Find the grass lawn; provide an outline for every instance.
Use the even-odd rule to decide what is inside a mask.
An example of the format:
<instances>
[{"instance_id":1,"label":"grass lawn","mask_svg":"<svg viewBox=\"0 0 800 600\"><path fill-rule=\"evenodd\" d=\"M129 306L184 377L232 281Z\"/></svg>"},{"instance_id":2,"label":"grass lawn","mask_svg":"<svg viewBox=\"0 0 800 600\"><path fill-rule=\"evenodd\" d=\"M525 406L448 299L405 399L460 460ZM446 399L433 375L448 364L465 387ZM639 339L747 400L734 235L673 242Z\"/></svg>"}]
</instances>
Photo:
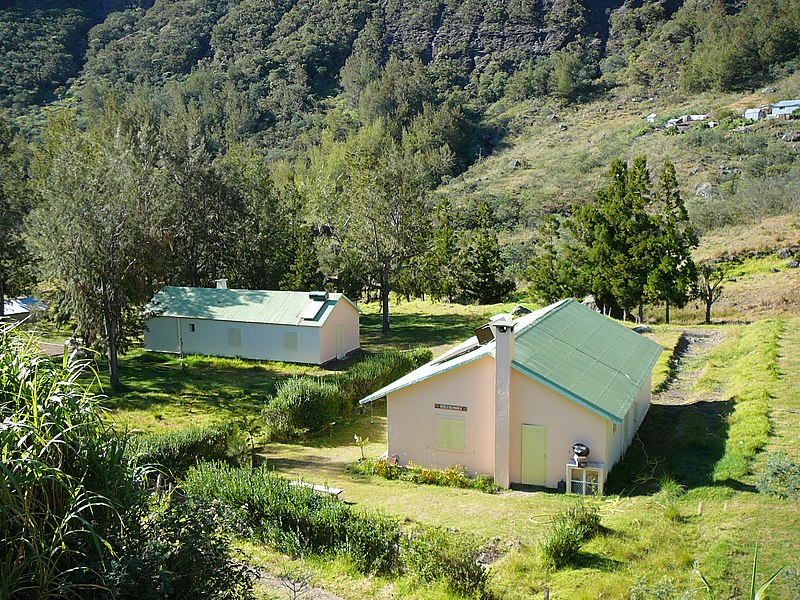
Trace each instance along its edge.
<instances>
[{"instance_id":1,"label":"grass lawn","mask_svg":"<svg viewBox=\"0 0 800 600\"><path fill-rule=\"evenodd\" d=\"M182 360L174 355L151 353L137 348L120 358L120 375L125 389L113 391L108 384L107 373L100 373L101 386L107 395L103 405L110 410L107 419L119 429L150 431L162 431L227 421L260 414L265 401L280 380L297 375L323 375L329 372L316 367L198 356L189 356Z\"/></svg>"}]
</instances>

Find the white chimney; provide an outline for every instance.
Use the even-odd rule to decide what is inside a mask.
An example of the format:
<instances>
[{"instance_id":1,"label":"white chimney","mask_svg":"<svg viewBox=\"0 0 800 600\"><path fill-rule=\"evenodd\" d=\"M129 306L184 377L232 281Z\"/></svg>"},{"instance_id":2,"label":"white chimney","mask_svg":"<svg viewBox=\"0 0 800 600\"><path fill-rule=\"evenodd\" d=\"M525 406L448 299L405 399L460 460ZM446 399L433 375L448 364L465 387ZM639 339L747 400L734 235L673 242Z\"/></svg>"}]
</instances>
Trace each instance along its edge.
<instances>
[{"instance_id":1,"label":"white chimney","mask_svg":"<svg viewBox=\"0 0 800 600\"><path fill-rule=\"evenodd\" d=\"M228 281L226 278L216 279L216 288L219 289L228 289Z\"/></svg>"},{"instance_id":2,"label":"white chimney","mask_svg":"<svg viewBox=\"0 0 800 600\"><path fill-rule=\"evenodd\" d=\"M495 387L494 392L495 398L494 413L494 481L503 488L508 488L510 481L509 469L510 407L510 391L511 363L514 357L514 323L505 319L498 319L491 323L495 338Z\"/></svg>"}]
</instances>

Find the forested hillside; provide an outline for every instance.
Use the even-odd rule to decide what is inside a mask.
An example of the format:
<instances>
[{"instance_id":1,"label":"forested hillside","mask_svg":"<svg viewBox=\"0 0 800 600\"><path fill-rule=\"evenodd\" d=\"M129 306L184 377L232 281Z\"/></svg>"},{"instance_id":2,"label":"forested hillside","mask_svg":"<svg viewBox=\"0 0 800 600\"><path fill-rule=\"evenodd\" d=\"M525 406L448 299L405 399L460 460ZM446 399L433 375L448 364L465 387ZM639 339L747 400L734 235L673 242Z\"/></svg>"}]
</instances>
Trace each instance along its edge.
<instances>
[{"instance_id":1,"label":"forested hillside","mask_svg":"<svg viewBox=\"0 0 800 600\"><path fill-rule=\"evenodd\" d=\"M653 174L674 163L678 213L685 202L696 231L798 209L796 121L744 124L741 110L800 95L800 8L787 0L716 1L450 0L441 2L382 0L112 0L85 1L6 2L0 13L0 105L5 108L2 149L4 228L0 277L15 294L38 283L63 302L64 315L84 323L85 336L103 342L111 328L124 347L126 323L159 284L203 285L226 275L234 286L299 288L326 285L356 297L382 299L387 330L389 293L490 303L529 283L531 259L541 254L549 214L566 219L607 185L612 161L647 156ZM682 134L663 128L669 116L708 113L717 128L699 126ZM109 247L138 258L126 266L102 258ZM88 283L102 267L115 292L95 295L102 286ZM637 193L651 214L661 204L646 185ZM68 241L90 256L69 265ZM642 235L652 237L659 221L650 214ZM633 304L608 297L609 305L633 310ZM593 289L559 290L577 295Z\"/></svg>"}]
</instances>

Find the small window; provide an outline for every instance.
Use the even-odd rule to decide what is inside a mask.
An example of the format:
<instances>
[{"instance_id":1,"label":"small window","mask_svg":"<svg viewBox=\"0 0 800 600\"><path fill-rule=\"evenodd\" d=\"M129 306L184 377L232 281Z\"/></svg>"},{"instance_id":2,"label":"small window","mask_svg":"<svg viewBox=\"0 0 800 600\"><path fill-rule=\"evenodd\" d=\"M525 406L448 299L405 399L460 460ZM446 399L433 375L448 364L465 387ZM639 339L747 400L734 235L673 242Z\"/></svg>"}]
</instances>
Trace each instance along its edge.
<instances>
[{"instance_id":1,"label":"small window","mask_svg":"<svg viewBox=\"0 0 800 600\"><path fill-rule=\"evenodd\" d=\"M298 350L298 336L297 332L285 332L283 335L284 349L289 350Z\"/></svg>"},{"instance_id":2,"label":"small window","mask_svg":"<svg viewBox=\"0 0 800 600\"><path fill-rule=\"evenodd\" d=\"M437 416L435 424L436 432L436 449L459 451L464 452L466 449L465 420Z\"/></svg>"},{"instance_id":3,"label":"small window","mask_svg":"<svg viewBox=\"0 0 800 600\"><path fill-rule=\"evenodd\" d=\"M229 345L239 347L241 346L241 329L235 328L230 328L228 331Z\"/></svg>"},{"instance_id":4,"label":"small window","mask_svg":"<svg viewBox=\"0 0 800 600\"><path fill-rule=\"evenodd\" d=\"M194 332L196 331L196 327L194 323L190 323L189 326L189 330L190 332Z\"/></svg>"}]
</instances>

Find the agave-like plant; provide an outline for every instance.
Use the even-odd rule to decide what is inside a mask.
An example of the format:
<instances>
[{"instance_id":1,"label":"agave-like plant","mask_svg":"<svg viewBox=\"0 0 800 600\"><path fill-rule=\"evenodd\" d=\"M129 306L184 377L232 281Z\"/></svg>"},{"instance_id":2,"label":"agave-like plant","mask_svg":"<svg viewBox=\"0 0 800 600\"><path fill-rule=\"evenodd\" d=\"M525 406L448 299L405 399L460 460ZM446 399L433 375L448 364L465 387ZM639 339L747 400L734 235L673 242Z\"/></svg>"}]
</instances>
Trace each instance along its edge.
<instances>
[{"instance_id":1,"label":"agave-like plant","mask_svg":"<svg viewBox=\"0 0 800 600\"><path fill-rule=\"evenodd\" d=\"M759 552L759 545L756 543L754 554L749 593L746 600L764 600L768 589L774 581L788 565L782 566L771 575L767 579L760 587L756 588L757 584L757 576ZM712 587L706 578L695 564L694 572L703 582L709 594L711 600L716 600L716 595Z\"/></svg>"},{"instance_id":2,"label":"agave-like plant","mask_svg":"<svg viewBox=\"0 0 800 600\"><path fill-rule=\"evenodd\" d=\"M12 324L0 324L0 598L39 598L66 597L82 586L94 585L90 570L101 565L110 548L98 532L99 525L112 526L119 518L119 510L132 502L140 487L141 474L125 460L125 439L112 435L98 416L98 396L92 392L91 368L88 362L71 360L66 355L60 363L42 355L34 338L16 329Z\"/></svg>"}]
</instances>

